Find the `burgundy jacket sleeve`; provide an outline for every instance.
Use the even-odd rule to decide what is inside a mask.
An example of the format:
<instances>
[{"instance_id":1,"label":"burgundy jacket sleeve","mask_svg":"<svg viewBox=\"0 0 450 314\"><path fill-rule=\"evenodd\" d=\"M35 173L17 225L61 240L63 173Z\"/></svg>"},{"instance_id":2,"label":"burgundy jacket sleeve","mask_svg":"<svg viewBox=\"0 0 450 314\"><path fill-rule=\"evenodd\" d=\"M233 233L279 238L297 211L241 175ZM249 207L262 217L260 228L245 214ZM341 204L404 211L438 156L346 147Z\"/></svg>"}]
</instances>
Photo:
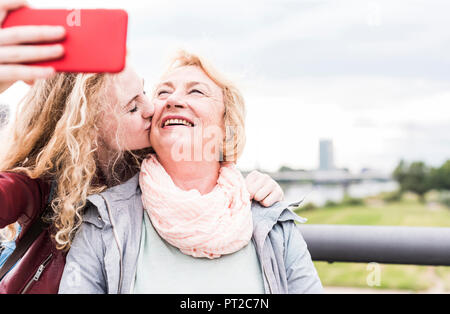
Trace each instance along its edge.
<instances>
[{"instance_id":1,"label":"burgundy jacket sleeve","mask_svg":"<svg viewBox=\"0 0 450 314\"><path fill-rule=\"evenodd\" d=\"M39 215L45 207L50 190L50 184L40 179L31 179L25 174L9 172L0 172L0 228L3 228L12 223L18 222L22 225L27 225Z\"/></svg>"}]
</instances>

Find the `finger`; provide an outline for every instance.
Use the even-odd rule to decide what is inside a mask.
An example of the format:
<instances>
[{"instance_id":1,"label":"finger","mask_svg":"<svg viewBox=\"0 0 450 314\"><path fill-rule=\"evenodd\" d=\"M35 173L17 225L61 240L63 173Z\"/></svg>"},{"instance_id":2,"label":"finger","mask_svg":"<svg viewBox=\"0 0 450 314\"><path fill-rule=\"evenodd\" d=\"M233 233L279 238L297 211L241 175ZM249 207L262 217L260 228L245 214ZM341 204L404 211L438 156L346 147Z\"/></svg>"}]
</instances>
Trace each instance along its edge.
<instances>
[{"instance_id":1,"label":"finger","mask_svg":"<svg viewBox=\"0 0 450 314\"><path fill-rule=\"evenodd\" d=\"M259 172L255 170L254 170L248 174L245 180L248 186L250 185L254 186L255 182L261 179L262 173ZM256 191L257 190L253 191L256 192Z\"/></svg>"},{"instance_id":2,"label":"finger","mask_svg":"<svg viewBox=\"0 0 450 314\"><path fill-rule=\"evenodd\" d=\"M271 182L264 182L260 189L256 192L254 196L254 200L258 201L262 201L263 200L271 193L277 190L275 189L277 188L275 184Z\"/></svg>"},{"instance_id":3,"label":"finger","mask_svg":"<svg viewBox=\"0 0 450 314\"><path fill-rule=\"evenodd\" d=\"M259 191L260 195L264 193L264 191L261 192L262 189L266 188L268 180L260 173L258 175L250 185L251 194L250 192L250 194L252 199L255 199L257 193L258 193ZM266 196L268 193L269 192L266 192ZM260 200L264 198L263 196Z\"/></svg>"},{"instance_id":4,"label":"finger","mask_svg":"<svg viewBox=\"0 0 450 314\"><path fill-rule=\"evenodd\" d=\"M10 86L14 84L14 82L5 82L0 81L0 94L2 93L10 87Z\"/></svg>"},{"instance_id":5,"label":"finger","mask_svg":"<svg viewBox=\"0 0 450 314\"><path fill-rule=\"evenodd\" d=\"M258 178L261 174L261 173L255 170L251 171L247 176L247 179L252 180L254 180Z\"/></svg>"},{"instance_id":6,"label":"finger","mask_svg":"<svg viewBox=\"0 0 450 314\"><path fill-rule=\"evenodd\" d=\"M33 43L46 42L57 41L63 39L65 35L65 28L62 26L18 26L16 27L10 27L0 30L0 45L15 45L25 43Z\"/></svg>"},{"instance_id":7,"label":"finger","mask_svg":"<svg viewBox=\"0 0 450 314\"><path fill-rule=\"evenodd\" d=\"M41 61L55 59L60 57L64 54L64 50L62 45L41 46L33 46L16 46L0 47L0 63L24 63Z\"/></svg>"},{"instance_id":8,"label":"finger","mask_svg":"<svg viewBox=\"0 0 450 314\"><path fill-rule=\"evenodd\" d=\"M251 172L246 178L245 180L248 192L250 193L251 198L253 198L258 189L258 188L256 185L258 176L253 172Z\"/></svg>"},{"instance_id":9,"label":"finger","mask_svg":"<svg viewBox=\"0 0 450 314\"><path fill-rule=\"evenodd\" d=\"M265 199L260 202L264 207L269 207L276 203L277 202L281 201L283 198L283 194L278 191L268 195Z\"/></svg>"},{"instance_id":10,"label":"finger","mask_svg":"<svg viewBox=\"0 0 450 314\"><path fill-rule=\"evenodd\" d=\"M2 24L4 20L8 13L8 11L17 9L28 4L27 3L25 0L5 0L0 2L0 25Z\"/></svg>"},{"instance_id":11,"label":"finger","mask_svg":"<svg viewBox=\"0 0 450 314\"><path fill-rule=\"evenodd\" d=\"M0 65L0 82L12 82L20 80L27 81L33 81L37 79L41 79L49 77L56 72L53 68L49 67L26 66L22 65Z\"/></svg>"},{"instance_id":12,"label":"finger","mask_svg":"<svg viewBox=\"0 0 450 314\"><path fill-rule=\"evenodd\" d=\"M0 2L0 10L14 10L24 6L27 5L27 1L25 0L4 0Z\"/></svg>"},{"instance_id":13,"label":"finger","mask_svg":"<svg viewBox=\"0 0 450 314\"><path fill-rule=\"evenodd\" d=\"M283 201L285 198L284 192L282 188L280 187L279 186L280 196L280 201Z\"/></svg>"},{"instance_id":14,"label":"finger","mask_svg":"<svg viewBox=\"0 0 450 314\"><path fill-rule=\"evenodd\" d=\"M284 199L284 195L283 190L279 187L278 186L277 190L271 193L264 199L259 203L265 207L269 207L276 203L276 202L280 202Z\"/></svg>"}]
</instances>

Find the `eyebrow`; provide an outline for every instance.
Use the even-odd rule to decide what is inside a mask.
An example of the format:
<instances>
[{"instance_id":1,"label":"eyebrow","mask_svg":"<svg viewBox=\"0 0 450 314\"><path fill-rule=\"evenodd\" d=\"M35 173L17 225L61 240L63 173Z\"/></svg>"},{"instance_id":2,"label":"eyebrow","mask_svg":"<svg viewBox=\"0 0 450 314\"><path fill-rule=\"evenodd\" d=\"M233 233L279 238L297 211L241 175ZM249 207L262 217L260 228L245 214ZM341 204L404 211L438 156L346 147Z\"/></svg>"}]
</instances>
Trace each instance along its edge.
<instances>
[{"instance_id":1,"label":"eyebrow","mask_svg":"<svg viewBox=\"0 0 450 314\"><path fill-rule=\"evenodd\" d=\"M192 82L189 82L185 85L189 88L190 88L196 85L201 85L207 88L209 92L209 88L207 84L202 82L194 81L190 81Z\"/></svg>"},{"instance_id":2,"label":"eyebrow","mask_svg":"<svg viewBox=\"0 0 450 314\"><path fill-rule=\"evenodd\" d=\"M171 88L174 88L174 86L172 82L168 81L167 81L165 82L164 82L160 84L159 84L157 88L160 88L164 86L167 86Z\"/></svg>"},{"instance_id":3,"label":"eyebrow","mask_svg":"<svg viewBox=\"0 0 450 314\"><path fill-rule=\"evenodd\" d=\"M187 88L190 88L196 85L201 85L208 89L209 92L210 90L207 84L202 82L194 81L189 81L191 82L187 82L186 85ZM173 83L171 81L167 81L162 83L157 87L160 88L166 86L171 88L175 88Z\"/></svg>"}]
</instances>

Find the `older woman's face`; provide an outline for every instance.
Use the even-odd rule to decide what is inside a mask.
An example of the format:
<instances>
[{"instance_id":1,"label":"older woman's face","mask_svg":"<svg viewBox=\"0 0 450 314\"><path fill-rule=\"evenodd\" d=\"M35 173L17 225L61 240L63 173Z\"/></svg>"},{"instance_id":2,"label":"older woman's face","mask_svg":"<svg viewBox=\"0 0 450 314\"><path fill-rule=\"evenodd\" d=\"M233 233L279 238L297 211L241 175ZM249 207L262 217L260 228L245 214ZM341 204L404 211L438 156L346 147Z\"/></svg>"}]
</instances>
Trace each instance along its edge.
<instances>
[{"instance_id":1,"label":"older woman's face","mask_svg":"<svg viewBox=\"0 0 450 314\"><path fill-rule=\"evenodd\" d=\"M155 112L150 136L152 145L159 157L163 152L166 156L170 150L172 160L191 160L200 161L218 156L219 147L223 142L224 116L224 102L222 89L204 73L201 68L194 66L185 66L174 70L164 77L158 86L154 98Z\"/></svg>"}]
</instances>

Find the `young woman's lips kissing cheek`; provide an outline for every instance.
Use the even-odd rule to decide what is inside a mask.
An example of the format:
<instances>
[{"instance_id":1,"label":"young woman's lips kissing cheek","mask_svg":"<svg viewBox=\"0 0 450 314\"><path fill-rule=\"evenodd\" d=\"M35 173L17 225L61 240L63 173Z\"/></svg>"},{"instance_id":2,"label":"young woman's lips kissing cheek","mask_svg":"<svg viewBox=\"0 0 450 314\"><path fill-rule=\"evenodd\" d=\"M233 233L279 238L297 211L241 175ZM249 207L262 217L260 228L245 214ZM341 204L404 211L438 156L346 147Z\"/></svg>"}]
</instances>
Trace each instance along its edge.
<instances>
[{"instance_id":1,"label":"young woman's lips kissing cheek","mask_svg":"<svg viewBox=\"0 0 450 314\"><path fill-rule=\"evenodd\" d=\"M149 125L145 130L145 131L150 132L152 124L152 122L150 119Z\"/></svg>"}]
</instances>

